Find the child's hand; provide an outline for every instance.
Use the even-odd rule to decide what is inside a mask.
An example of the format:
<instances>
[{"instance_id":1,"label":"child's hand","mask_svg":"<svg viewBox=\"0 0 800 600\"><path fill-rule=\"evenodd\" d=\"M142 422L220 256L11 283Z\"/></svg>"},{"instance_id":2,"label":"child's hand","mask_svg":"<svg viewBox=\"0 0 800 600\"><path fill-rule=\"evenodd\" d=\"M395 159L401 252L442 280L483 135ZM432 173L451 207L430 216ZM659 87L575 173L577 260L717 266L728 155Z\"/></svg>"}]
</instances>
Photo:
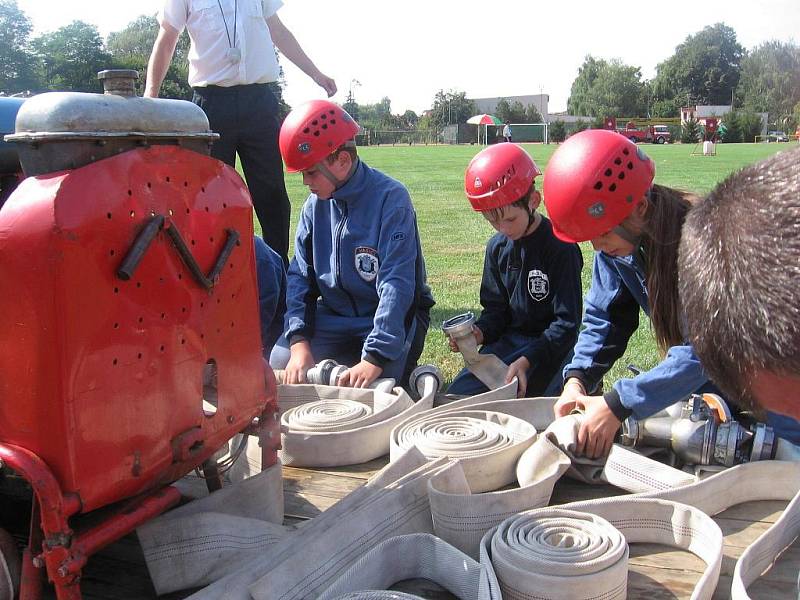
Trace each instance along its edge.
<instances>
[{"instance_id":1,"label":"child's hand","mask_svg":"<svg viewBox=\"0 0 800 600\"><path fill-rule=\"evenodd\" d=\"M524 356L519 358L510 364L506 373L505 383L509 383L516 377L518 382L517 397L519 398L524 397L527 386L527 372L530 367L530 361Z\"/></svg>"},{"instance_id":2,"label":"child's hand","mask_svg":"<svg viewBox=\"0 0 800 600\"><path fill-rule=\"evenodd\" d=\"M570 378L565 382L563 390L558 400L554 406L556 419L570 414L580 403L586 394L583 384L577 378Z\"/></svg>"},{"instance_id":3,"label":"child's hand","mask_svg":"<svg viewBox=\"0 0 800 600\"><path fill-rule=\"evenodd\" d=\"M366 388L376 379L380 376L384 369L365 360L361 360L358 364L345 371L339 378L338 385L343 387Z\"/></svg>"},{"instance_id":4,"label":"child's hand","mask_svg":"<svg viewBox=\"0 0 800 600\"><path fill-rule=\"evenodd\" d=\"M301 340L291 345L290 350L291 355L284 371L284 383L289 384L298 384L306 382L306 372L315 365L309 342L305 340Z\"/></svg>"},{"instance_id":5,"label":"child's hand","mask_svg":"<svg viewBox=\"0 0 800 600\"><path fill-rule=\"evenodd\" d=\"M483 334L481 330L477 326L473 325L472 332L476 339L476 345L480 347L483 343ZM448 336L448 344L451 352L459 352L458 347L454 339Z\"/></svg>"}]
</instances>

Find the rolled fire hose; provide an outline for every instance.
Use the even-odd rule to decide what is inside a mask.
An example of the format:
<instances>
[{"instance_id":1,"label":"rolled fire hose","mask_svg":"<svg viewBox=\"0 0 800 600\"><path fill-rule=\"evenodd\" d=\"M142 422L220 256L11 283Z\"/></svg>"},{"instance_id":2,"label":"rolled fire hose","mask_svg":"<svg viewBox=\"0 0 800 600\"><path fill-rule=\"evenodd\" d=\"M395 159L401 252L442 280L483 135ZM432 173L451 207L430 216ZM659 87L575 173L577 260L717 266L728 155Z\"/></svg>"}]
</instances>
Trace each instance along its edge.
<instances>
[{"instance_id":1,"label":"rolled fire hose","mask_svg":"<svg viewBox=\"0 0 800 600\"><path fill-rule=\"evenodd\" d=\"M476 338L473 332L474 313L468 312L445 320L442 325L443 332L455 342L464 359L466 368L491 390L499 388L505 385L505 377L509 366L495 355L488 353L483 354L478 351Z\"/></svg>"},{"instance_id":2,"label":"rolled fire hose","mask_svg":"<svg viewBox=\"0 0 800 600\"><path fill-rule=\"evenodd\" d=\"M717 584L722 557L723 539L720 529L706 513L715 514L739 503L762 499L774 500L794 498L778 521L743 553L735 568L732 587L732 599L747 599L746 588L800 532L800 464L780 461L766 461L737 466L695 483L672 490L578 502L530 511L512 517L484 535L481 546L481 565L440 539L436 544L418 542L417 535L390 539L345 570L321 597L326 600L350 592L352 598L370 598L375 596L357 594L358 590L391 586L401 580L422 577L438 583L462 600L495 600L511 598L602 598L624 597L627 573L616 559L584 560L589 556L594 556L600 546L610 549L611 557L621 557L619 537L607 534L605 543L577 536L574 524L555 532L541 527L537 531L545 549L544 557L552 564L542 565L542 554L537 550L532 564L528 563L526 547L530 545L530 536L520 546L514 541L521 536L506 534L511 529L524 529L530 519L550 518L550 510L578 512L580 521L603 519L624 536L626 543L656 543L691 551L707 564L693 591L692 599L711 598ZM468 581L473 573L480 577L479 589L460 587L451 583L459 575ZM548 558L548 554L559 553L559 545L571 557L569 561ZM577 553L571 548L566 533L574 536L572 546L584 545L590 551ZM422 556L419 560L410 552L397 552L418 545ZM563 580L554 580L553 570L562 572ZM571 561L581 565L576 571L568 566ZM592 582L586 583L588 565ZM740 485L745 478L752 486ZM779 483L768 490L771 480ZM696 507L675 500L696 503ZM457 463L448 469L459 470Z\"/></svg>"},{"instance_id":3,"label":"rolled fire hose","mask_svg":"<svg viewBox=\"0 0 800 600\"><path fill-rule=\"evenodd\" d=\"M459 545L457 538L459 533L458 528L449 527L453 521L457 522L462 520L472 526L472 530L468 532L473 539L476 533L478 537L509 515L534 506L540 506L548 501L552 483L548 481L549 488L546 494L542 494L537 488L543 486L531 486L526 489L510 490L484 494L471 494L469 482L465 476L463 469L459 468L442 468L426 476L428 484L430 497L430 509L432 514L434 530L444 539L450 540L456 538L455 544ZM510 401L497 400L497 398L506 395L510 396L514 395L513 385L509 385L507 390L491 392L476 398L468 399L479 405L481 400L488 400L490 404L494 403L493 409L498 410L505 403L505 409L510 411L512 407L528 413L527 418L534 422L545 419L546 412L541 408L546 403L540 402ZM388 515L373 515L364 506L364 512L359 511L359 518L353 517L347 512L346 517L340 512L333 510L348 501L353 499L349 496L338 504L324 513L302 528L301 532L311 527L315 522L322 521L319 527L329 522L325 517L329 519L341 519L360 522L379 518L391 520L396 518L398 508L390 509ZM228 583L218 588L215 583L209 591L210 595L201 597L218 597L222 590L227 590L223 597L248 597L244 589L256 578L251 570L248 574L240 573L225 578ZM325 559L321 557L317 569L326 572L325 580L331 580L352 561L358 556L351 550L340 560L336 560L337 564L332 566L327 563ZM309 547L309 540L303 538L296 540L294 534L281 545L294 546L294 550L286 550L287 554L295 554L302 553L304 557ZM273 583L276 579L282 581L287 577L289 581L296 574L290 565L285 565L280 577L272 577ZM284 597L272 595L277 591L269 587L263 588L269 591L257 591L258 586L254 586L254 597ZM344 532L338 531L333 542L334 546L342 544ZM259 585L272 585L265 583L270 579L265 575L270 572L263 567L259 574L264 575ZM308 589L309 594L312 590L317 594L325 585L318 581L314 587ZM644 477L635 478L638 484L652 478L651 474L645 473ZM441 408L446 409L461 408L458 402ZM469 516L480 516L483 520L476 524ZM230 587L231 578L239 580L237 585ZM387 468L386 472L391 472L396 465L392 463ZM561 466L556 460L554 464L556 473ZM543 443L535 445L538 450L547 445ZM303 573L300 581L306 581L307 573ZM330 550L334 555L339 556L337 550ZM447 486L440 485L446 478ZM480 509L476 508L481 505L476 500L484 503ZM552 399L549 412L552 416ZM562 455L561 461L569 461ZM437 497L444 502L436 503ZM366 522L367 529L373 526ZM676 471L662 465L664 469ZM453 506L464 502L464 506ZM290 588L295 584L286 583ZM323 535L323 531L313 529ZM541 436L542 441L549 438ZM724 491L716 493L727 495ZM285 597L304 597L301 595ZM528 450L533 451L534 445ZM359 490L350 496L353 496L361 490ZM234 593L229 590L239 590ZM456 513L455 520L452 513ZM453 531L448 529L455 529L455 536ZM317 546L315 541L312 546ZM535 416L538 410L539 416ZM387 530L383 529L384 535ZM311 565L315 564L312 560Z\"/></svg>"},{"instance_id":4,"label":"rolled fire hose","mask_svg":"<svg viewBox=\"0 0 800 600\"><path fill-rule=\"evenodd\" d=\"M278 390L278 402L281 413L282 447L278 454L286 466L328 467L358 464L386 455L389 451L389 434L396 425L416 414L431 408L443 378L438 369L430 365L422 365L412 372L409 383L420 394L420 401L414 402L402 388L395 388L390 394L376 389L345 388L320 385L279 385Z\"/></svg>"}]
</instances>

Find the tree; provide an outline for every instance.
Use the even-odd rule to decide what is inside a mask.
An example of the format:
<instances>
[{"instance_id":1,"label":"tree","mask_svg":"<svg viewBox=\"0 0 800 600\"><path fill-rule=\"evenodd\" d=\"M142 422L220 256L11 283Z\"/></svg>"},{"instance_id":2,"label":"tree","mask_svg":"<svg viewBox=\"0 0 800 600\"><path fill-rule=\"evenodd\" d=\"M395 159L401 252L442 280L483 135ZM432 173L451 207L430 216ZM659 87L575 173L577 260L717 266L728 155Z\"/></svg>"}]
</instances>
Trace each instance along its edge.
<instances>
[{"instance_id":1,"label":"tree","mask_svg":"<svg viewBox=\"0 0 800 600\"><path fill-rule=\"evenodd\" d=\"M577 133L585 130L589 128L589 123L583 120L579 119L574 123L573 128L573 133Z\"/></svg>"},{"instance_id":2,"label":"tree","mask_svg":"<svg viewBox=\"0 0 800 600\"><path fill-rule=\"evenodd\" d=\"M646 100L646 89L642 79L640 68L626 65L617 59L607 61L587 56L576 78L573 82L567 106L569 114L595 117L614 116L646 116L647 111Z\"/></svg>"},{"instance_id":3,"label":"tree","mask_svg":"<svg viewBox=\"0 0 800 600\"><path fill-rule=\"evenodd\" d=\"M545 122L538 108L534 104L530 104L525 108L525 113L524 122L529 123L540 123Z\"/></svg>"},{"instance_id":4,"label":"tree","mask_svg":"<svg viewBox=\"0 0 800 600\"><path fill-rule=\"evenodd\" d=\"M32 28L31 20L18 6L16 0L0 0L0 91L7 93L14 93L29 89L39 87L34 70L34 57L27 51L28 41Z\"/></svg>"},{"instance_id":5,"label":"tree","mask_svg":"<svg viewBox=\"0 0 800 600\"><path fill-rule=\"evenodd\" d=\"M762 121L760 115L749 111L731 111L724 116L723 121L725 128L725 132L722 140L727 143L746 142L753 142L756 136L761 134L762 128Z\"/></svg>"},{"instance_id":6,"label":"tree","mask_svg":"<svg viewBox=\"0 0 800 600\"><path fill-rule=\"evenodd\" d=\"M738 105L751 112L768 112L770 121L778 128L782 128L784 119L792 115L795 104L800 102L800 45L773 40L766 42L752 50L742 61L740 78L736 96Z\"/></svg>"},{"instance_id":7,"label":"tree","mask_svg":"<svg viewBox=\"0 0 800 600\"><path fill-rule=\"evenodd\" d=\"M80 21L73 22L51 33L47 33L33 40L32 45L41 70L43 84L48 88L54 90L65 90L89 92L102 92L102 86L97 79L97 72L111 67L111 56L105 51L102 39L96 26Z\"/></svg>"},{"instance_id":8,"label":"tree","mask_svg":"<svg viewBox=\"0 0 800 600\"><path fill-rule=\"evenodd\" d=\"M657 66L657 75L653 82L653 102L659 106L659 113L670 103L674 107L684 103L688 105L725 105L730 104L733 92L739 83L741 62L744 50L737 40L735 30L722 23L718 23L688 37L685 41L676 47L674 55Z\"/></svg>"},{"instance_id":9,"label":"tree","mask_svg":"<svg viewBox=\"0 0 800 600\"><path fill-rule=\"evenodd\" d=\"M355 101L352 91L352 86L348 92L347 98L345 102L342 107L347 113L351 115L356 122L360 122L360 114L359 105Z\"/></svg>"},{"instance_id":10,"label":"tree","mask_svg":"<svg viewBox=\"0 0 800 600\"><path fill-rule=\"evenodd\" d=\"M130 23L121 31L109 33L107 46L112 58L114 68L136 69L140 74L140 85L143 86L149 57L158 31L158 24L154 16L142 15ZM160 95L167 98L190 99L193 93L188 83L188 55L190 42L188 34L185 30L179 37L175 52L162 84Z\"/></svg>"},{"instance_id":11,"label":"tree","mask_svg":"<svg viewBox=\"0 0 800 600\"><path fill-rule=\"evenodd\" d=\"M558 143L563 142L566 137L566 129L564 121L560 120L556 120L550 124L549 129L549 138L550 140Z\"/></svg>"},{"instance_id":12,"label":"tree","mask_svg":"<svg viewBox=\"0 0 800 600\"><path fill-rule=\"evenodd\" d=\"M452 123L465 123L467 119L476 114L475 102L466 98L466 93L453 90L446 92L441 90L436 93L431 111L431 123L435 128L440 129L445 126Z\"/></svg>"},{"instance_id":13,"label":"tree","mask_svg":"<svg viewBox=\"0 0 800 600\"><path fill-rule=\"evenodd\" d=\"M696 143L701 140L702 128L697 119L691 118L682 124L681 129L681 134L680 138L682 143Z\"/></svg>"}]
</instances>

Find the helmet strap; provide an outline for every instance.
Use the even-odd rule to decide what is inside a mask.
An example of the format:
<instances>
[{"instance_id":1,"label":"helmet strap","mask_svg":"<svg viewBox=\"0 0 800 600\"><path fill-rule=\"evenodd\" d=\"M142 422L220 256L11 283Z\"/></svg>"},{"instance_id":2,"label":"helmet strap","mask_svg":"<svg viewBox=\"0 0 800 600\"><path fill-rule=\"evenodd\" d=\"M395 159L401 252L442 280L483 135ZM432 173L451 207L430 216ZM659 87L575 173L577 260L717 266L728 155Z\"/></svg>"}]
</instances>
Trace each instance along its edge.
<instances>
[{"instance_id":1,"label":"helmet strap","mask_svg":"<svg viewBox=\"0 0 800 600\"><path fill-rule=\"evenodd\" d=\"M353 175L358 165L358 157L352 163L348 172L344 178L340 179L335 176L328 167L325 158L316 165L318 169L328 181L332 183L335 189L338 189L344 185ZM350 148L348 147L355 147L355 143L353 140L349 140L340 147Z\"/></svg>"},{"instance_id":2,"label":"helmet strap","mask_svg":"<svg viewBox=\"0 0 800 600\"><path fill-rule=\"evenodd\" d=\"M635 247L639 246L641 239L641 235L636 235L631 232L623 227L622 225L618 225L612 229L612 232L631 244Z\"/></svg>"}]
</instances>

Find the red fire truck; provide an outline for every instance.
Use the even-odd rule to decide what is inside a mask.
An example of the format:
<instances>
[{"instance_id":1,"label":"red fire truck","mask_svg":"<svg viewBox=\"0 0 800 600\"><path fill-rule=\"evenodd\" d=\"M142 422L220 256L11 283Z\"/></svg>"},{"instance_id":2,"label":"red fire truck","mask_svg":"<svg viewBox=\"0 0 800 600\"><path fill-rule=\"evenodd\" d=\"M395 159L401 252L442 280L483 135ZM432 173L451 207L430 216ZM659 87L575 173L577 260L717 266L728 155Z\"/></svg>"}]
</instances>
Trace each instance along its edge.
<instances>
[{"instance_id":1,"label":"red fire truck","mask_svg":"<svg viewBox=\"0 0 800 600\"><path fill-rule=\"evenodd\" d=\"M609 117L605 119L605 128L611 130L616 131L628 138L635 143L644 142L663 144L672 142L671 135L667 125L651 125L638 127L634 121L629 121L624 128L617 128L615 117Z\"/></svg>"}]
</instances>

